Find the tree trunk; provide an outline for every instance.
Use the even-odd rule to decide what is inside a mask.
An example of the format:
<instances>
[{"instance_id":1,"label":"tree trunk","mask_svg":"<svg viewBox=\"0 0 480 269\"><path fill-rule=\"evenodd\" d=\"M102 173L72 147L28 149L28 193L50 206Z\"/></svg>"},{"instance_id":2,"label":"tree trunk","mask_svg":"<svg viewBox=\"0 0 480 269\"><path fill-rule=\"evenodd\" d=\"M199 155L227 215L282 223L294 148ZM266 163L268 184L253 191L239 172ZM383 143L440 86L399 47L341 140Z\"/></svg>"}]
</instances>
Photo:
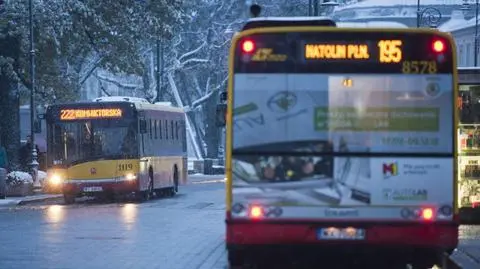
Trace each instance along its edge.
<instances>
[{"instance_id":1,"label":"tree trunk","mask_svg":"<svg viewBox=\"0 0 480 269\"><path fill-rule=\"evenodd\" d=\"M12 170L18 167L18 154L20 146L20 132L19 109L19 104L18 87L16 82L13 82L7 77L0 73L0 139L3 145L5 146L9 162L9 166Z\"/></svg>"}]
</instances>

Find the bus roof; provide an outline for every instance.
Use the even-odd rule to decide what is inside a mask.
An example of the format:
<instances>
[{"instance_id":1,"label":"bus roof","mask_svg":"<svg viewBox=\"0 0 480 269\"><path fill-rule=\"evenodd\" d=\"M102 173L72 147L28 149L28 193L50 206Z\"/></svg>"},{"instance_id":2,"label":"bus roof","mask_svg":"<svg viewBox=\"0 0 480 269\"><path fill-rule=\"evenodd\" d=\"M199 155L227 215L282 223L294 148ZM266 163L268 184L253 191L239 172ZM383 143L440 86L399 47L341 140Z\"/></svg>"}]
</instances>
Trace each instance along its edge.
<instances>
[{"instance_id":1,"label":"bus roof","mask_svg":"<svg viewBox=\"0 0 480 269\"><path fill-rule=\"evenodd\" d=\"M105 96L107 97L102 97L96 98L91 101L96 102L124 102L122 101L130 102L134 102L149 103L147 99L143 98L134 97L126 96Z\"/></svg>"},{"instance_id":2,"label":"bus roof","mask_svg":"<svg viewBox=\"0 0 480 269\"><path fill-rule=\"evenodd\" d=\"M331 18L325 17L258 17L249 19L243 27L242 31L255 28L274 27L299 26L330 26L335 27L336 23Z\"/></svg>"},{"instance_id":3,"label":"bus roof","mask_svg":"<svg viewBox=\"0 0 480 269\"><path fill-rule=\"evenodd\" d=\"M372 21L370 22L337 22L337 27L344 28L408 28L408 26L404 24L396 22L382 21Z\"/></svg>"}]
</instances>

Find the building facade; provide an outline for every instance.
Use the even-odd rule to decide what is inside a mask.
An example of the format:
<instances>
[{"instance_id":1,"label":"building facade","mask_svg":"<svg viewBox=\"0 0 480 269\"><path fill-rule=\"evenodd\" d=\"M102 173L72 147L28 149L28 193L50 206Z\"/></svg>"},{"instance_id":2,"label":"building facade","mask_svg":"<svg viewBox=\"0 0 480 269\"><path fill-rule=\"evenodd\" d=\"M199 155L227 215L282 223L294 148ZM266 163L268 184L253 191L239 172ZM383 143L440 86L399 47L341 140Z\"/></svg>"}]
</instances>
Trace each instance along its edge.
<instances>
[{"instance_id":1,"label":"building facade","mask_svg":"<svg viewBox=\"0 0 480 269\"><path fill-rule=\"evenodd\" d=\"M438 30L451 33L456 42L457 50L457 55L458 63L457 63L459 67L469 67L475 65L475 57L477 57L477 66L479 65L480 57L480 51L478 48L478 41L477 44L477 49L475 49L475 39L479 40L478 39L478 33L476 37L475 31L478 26L475 21L475 18L468 19L464 19L461 11L456 11L451 20L438 28L440 29Z\"/></svg>"}]
</instances>

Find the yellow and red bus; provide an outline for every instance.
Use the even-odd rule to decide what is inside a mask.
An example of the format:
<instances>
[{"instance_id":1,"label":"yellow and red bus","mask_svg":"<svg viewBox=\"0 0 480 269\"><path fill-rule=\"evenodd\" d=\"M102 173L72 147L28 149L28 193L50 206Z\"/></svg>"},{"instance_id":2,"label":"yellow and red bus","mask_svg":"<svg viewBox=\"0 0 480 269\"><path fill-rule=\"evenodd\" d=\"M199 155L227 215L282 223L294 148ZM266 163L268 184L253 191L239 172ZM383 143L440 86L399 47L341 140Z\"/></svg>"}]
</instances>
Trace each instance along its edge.
<instances>
[{"instance_id":1,"label":"yellow and red bus","mask_svg":"<svg viewBox=\"0 0 480 269\"><path fill-rule=\"evenodd\" d=\"M310 253L327 261L346 261L365 258L387 262L391 269L396 264L433 265L458 246L458 218L456 165L457 111L455 107L457 78L455 46L451 36L432 29L380 28L339 28L333 21L309 25L308 20L298 21L289 26L288 21L254 18L254 26L246 27L233 38L229 58L228 91L224 94L226 103L216 108L219 113L226 112L226 241L230 265L237 266L253 256L279 250L300 254Z\"/></svg>"},{"instance_id":2,"label":"yellow and red bus","mask_svg":"<svg viewBox=\"0 0 480 269\"><path fill-rule=\"evenodd\" d=\"M149 103L143 99L127 97L108 97L89 102L52 105L48 107L45 116L47 123L47 181L61 185L65 203L74 203L76 197L106 195L111 196L134 193L140 200L148 200L155 194L159 195L165 193L173 195L178 191L178 185L186 183L187 173L187 153L185 115L183 109L176 107Z\"/></svg>"}]
</instances>

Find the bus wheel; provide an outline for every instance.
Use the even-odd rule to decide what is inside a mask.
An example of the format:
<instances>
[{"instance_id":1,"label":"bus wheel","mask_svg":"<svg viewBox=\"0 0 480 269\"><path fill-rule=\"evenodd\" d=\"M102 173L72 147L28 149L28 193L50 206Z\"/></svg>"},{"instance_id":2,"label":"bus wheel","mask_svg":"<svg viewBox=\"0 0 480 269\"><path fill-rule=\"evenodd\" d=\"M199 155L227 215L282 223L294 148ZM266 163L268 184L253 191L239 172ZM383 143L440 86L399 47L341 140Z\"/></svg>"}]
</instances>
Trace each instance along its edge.
<instances>
[{"instance_id":1,"label":"bus wheel","mask_svg":"<svg viewBox=\"0 0 480 269\"><path fill-rule=\"evenodd\" d=\"M143 193L144 199L146 201L151 200L153 195L154 190L153 189L153 180L154 179L150 178L149 183L147 190Z\"/></svg>"},{"instance_id":2,"label":"bus wheel","mask_svg":"<svg viewBox=\"0 0 480 269\"><path fill-rule=\"evenodd\" d=\"M151 199L153 195L153 181L150 177L149 184L147 190L143 191L136 192L135 195L135 199L139 202L147 201Z\"/></svg>"},{"instance_id":3,"label":"bus wheel","mask_svg":"<svg viewBox=\"0 0 480 269\"><path fill-rule=\"evenodd\" d=\"M75 203L75 196L70 194L65 194L63 195L64 197L64 203L68 205L68 204L72 204Z\"/></svg>"},{"instance_id":4,"label":"bus wheel","mask_svg":"<svg viewBox=\"0 0 480 269\"><path fill-rule=\"evenodd\" d=\"M174 186L173 191L173 195L178 192L179 179L178 176L178 170L175 166L173 176Z\"/></svg>"},{"instance_id":5,"label":"bus wheel","mask_svg":"<svg viewBox=\"0 0 480 269\"><path fill-rule=\"evenodd\" d=\"M245 262L244 258L245 258L242 252L243 251L235 250L229 250L228 253L228 260L230 267L238 267L242 268Z\"/></svg>"}]
</instances>

